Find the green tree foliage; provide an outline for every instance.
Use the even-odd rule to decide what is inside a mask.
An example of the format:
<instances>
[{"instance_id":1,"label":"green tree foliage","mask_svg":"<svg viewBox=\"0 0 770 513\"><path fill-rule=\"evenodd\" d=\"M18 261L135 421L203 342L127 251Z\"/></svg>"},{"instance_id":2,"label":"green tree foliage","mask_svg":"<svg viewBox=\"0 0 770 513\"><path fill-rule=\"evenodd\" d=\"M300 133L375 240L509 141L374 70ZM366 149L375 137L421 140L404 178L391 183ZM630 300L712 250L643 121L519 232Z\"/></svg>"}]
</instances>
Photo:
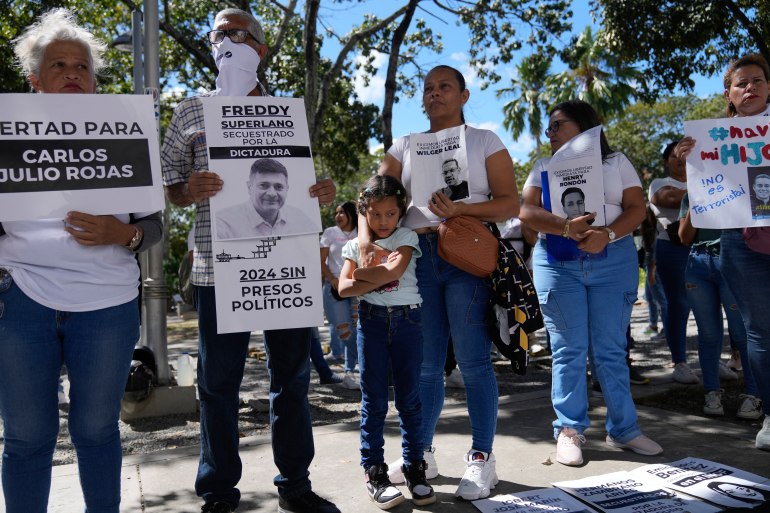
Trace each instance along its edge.
<instances>
[{"instance_id":1,"label":"green tree foliage","mask_svg":"<svg viewBox=\"0 0 770 513\"><path fill-rule=\"evenodd\" d=\"M708 76L721 73L730 60L750 52L761 52L770 62L770 2L749 0L721 0L717 1L687 0L592 0L593 5L601 9L601 23L607 34L608 49L622 58L634 62L644 62L643 72L650 80L643 92L648 100L670 92L677 86L690 92L695 86L691 76L700 73Z\"/></svg>"},{"instance_id":2,"label":"green tree foliage","mask_svg":"<svg viewBox=\"0 0 770 513\"><path fill-rule=\"evenodd\" d=\"M721 117L724 109L724 99L718 95L705 99L700 99L692 94L685 96L667 96L652 104L638 102L626 109L624 115L609 122L606 131L609 143L614 150L623 152L631 161L647 186L652 178L665 176L662 159L662 150L669 142L678 140L683 136L685 120Z\"/></svg>"},{"instance_id":3,"label":"green tree foliage","mask_svg":"<svg viewBox=\"0 0 770 513\"><path fill-rule=\"evenodd\" d=\"M608 51L605 38L601 33L595 38L590 27L586 27L582 33L573 38L561 53L561 57L568 67L566 71L548 76L546 80L546 95L553 105L571 99L580 99L592 105L602 119L607 119L622 112L636 96L637 87L642 86L644 81L643 76L632 66L616 55Z\"/></svg>"},{"instance_id":4,"label":"green tree foliage","mask_svg":"<svg viewBox=\"0 0 770 513\"><path fill-rule=\"evenodd\" d=\"M532 54L521 61L516 67L516 72L510 83L509 87L499 89L496 97L514 97L503 106L504 127L511 132L514 139L518 139L525 131L525 127L529 127L529 133L535 139L537 146L541 146L541 135L544 129L543 120L547 113L549 100L545 88L546 80L549 74L550 61L539 54Z\"/></svg>"}]
</instances>

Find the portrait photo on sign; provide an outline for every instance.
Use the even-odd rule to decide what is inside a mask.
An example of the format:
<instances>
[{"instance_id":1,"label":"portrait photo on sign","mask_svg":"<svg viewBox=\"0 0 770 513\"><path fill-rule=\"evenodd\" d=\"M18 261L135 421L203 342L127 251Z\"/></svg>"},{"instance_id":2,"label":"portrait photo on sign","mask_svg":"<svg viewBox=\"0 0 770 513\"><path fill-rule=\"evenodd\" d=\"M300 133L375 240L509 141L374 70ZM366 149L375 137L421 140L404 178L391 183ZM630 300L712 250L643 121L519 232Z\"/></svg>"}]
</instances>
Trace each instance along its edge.
<instances>
[{"instance_id":1,"label":"portrait photo on sign","mask_svg":"<svg viewBox=\"0 0 770 513\"><path fill-rule=\"evenodd\" d=\"M216 197L216 207L214 211L214 232L217 240L232 240L276 236L283 236L316 233L321 231L317 199L310 197L308 190L313 182L312 159L288 159L258 158L252 161L244 160L237 161L242 171L230 171L223 179L225 184L222 190ZM310 171L301 169L302 166L311 166Z\"/></svg>"},{"instance_id":2,"label":"portrait photo on sign","mask_svg":"<svg viewBox=\"0 0 770 513\"><path fill-rule=\"evenodd\" d=\"M456 158L450 158L443 161L441 171L445 186L435 192L440 192L447 196L450 200L455 201L468 198L470 196L468 182L467 178L469 174L467 169L461 169L459 162Z\"/></svg>"},{"instance_id":3,"label":"portrait photo on sign","mask_svg":"<svg viewBox=\"0 0 770 513\"><path fill-rule=\"evenodd\" d=\"M751 211L753 219L761 219L770 218L770 166L764 166L762 167L748 167L747 170L750 187Z\"/></svg>"}]
</instances>

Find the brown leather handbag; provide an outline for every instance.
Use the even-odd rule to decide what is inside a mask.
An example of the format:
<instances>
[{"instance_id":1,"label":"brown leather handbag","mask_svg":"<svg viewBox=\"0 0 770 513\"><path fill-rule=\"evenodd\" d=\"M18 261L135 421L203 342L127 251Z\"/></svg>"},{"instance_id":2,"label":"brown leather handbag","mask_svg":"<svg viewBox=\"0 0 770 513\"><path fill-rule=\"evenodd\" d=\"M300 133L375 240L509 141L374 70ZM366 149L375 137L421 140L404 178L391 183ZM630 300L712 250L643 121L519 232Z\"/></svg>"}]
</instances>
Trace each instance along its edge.
<instances>
[{"instance_id":1,"label":"brown leather handbag","mask_svg":"<svg viewBox=\"0 0 770 513\"><path fill-rule=\"evenodd\" d=\"M485 224L476 218L468 216L458 216L447 219L439 225L438 234L438 255L451 264L466 272L479 277L489 277L496 267L499 250L499 244L498 240Z\"/></svg>"}]
</instances>

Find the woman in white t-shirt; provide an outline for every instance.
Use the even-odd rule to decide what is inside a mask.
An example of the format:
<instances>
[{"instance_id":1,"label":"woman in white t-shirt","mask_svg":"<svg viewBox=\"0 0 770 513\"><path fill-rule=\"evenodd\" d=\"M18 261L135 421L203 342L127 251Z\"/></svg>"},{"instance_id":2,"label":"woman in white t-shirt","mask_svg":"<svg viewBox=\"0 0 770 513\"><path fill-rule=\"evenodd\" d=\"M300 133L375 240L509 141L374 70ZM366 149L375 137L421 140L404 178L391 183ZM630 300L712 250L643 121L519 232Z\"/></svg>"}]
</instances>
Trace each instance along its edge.
<instances>
[{"instance_id":1,"label":"woman in white t-shirt","mask_svg":"<svg viewBox=\"0 0 770 513\"><path fill-rule=\"evenodd\" d=\"M163 233L159 214L145 213L96 216L71 210L65 218L3 222L0 238L0 409L4 423L2 478L6 512L47 511L53 456L59 429L57 393L60 368L66 363L70 385L68 426L77 457L81 484L87 511L119 513L121 481L121 450L118 416L135 344L139 337L138 298L139 270L134 254L159 241ZM45 14L15 41L15 53L34 90L40 93L96 93L95 71L101 67L105 46L77 24L69 11L55 8Z\"/></svg>"},{"instance_id":2,"label":"woman in white t-shirt","mask_svg":"<svg viewBox=\"0 0 770 513\"><path fill-rule=\"evenodd\" d=\"M591 225L596 213L589 213L572 219L559 217L543 208L541 173L546 170L550 159L541 159L535 165L524 186L524 199L520 217L527 226L541 233L534 252L534 283L551 340L553 364L552 379L552 401L557 417L553 424L557 447L556 460L565 465L579 465L583 462L581 446L585 442L584 431L589 425L586 385L586 363L589 351L593 354L595 368L607 405L607 442L609 446L629 449L641 454L654 455L663 451L659 445L642 434L637 424L637 415L630 391L629 371L626 361L626 332L637 293L639 273L632 233L645 217L645 205L640 181L633 167L625 155L612 151L602 131L600 138L601 146L606 226ZM560 103L551 112L546 134L554 152L580 133L600 125L598 115L588 103L576 100ZM548 256L545 234L567 237L575 241L585 255L572 260L556 261ZM606 250L606 258L591 257Z\"/></svg>"},{"instance_id":3,"label":"woman in white t-shirt","mask_svg":"<svg viewBox=\"0 0 770 513\"><path fill-rule=\"evenodd\" d=\"M343 264L342 249L348 241L357 238L358 216L355 203L348 201L337 206L335 210L335 225L324 230L320 240L321 265L323 280L323 298L324 310L330 326L331 352L332 356L341 359L344 364L345 375L343 383L344 388L358 389L359 385L352 374L357 364L357 335L358 301L356 297L341 298L337 293L340 273Z\"/></svg>"},{"instance_id":4,"label":"woman in white t-shirt","mask_svg":"<svg viewBox=\"0 0 770 513\"><path fill-rule=\"evenodd\" d=\"M432 194L427 213L417 208L411 201L413 172L410 160L410 136L400 137L387 152L378 173L392 176L402 181L410 197L410 204L401 226L413 229L418 235L422 255L417 261L417 277L420 294L423 299L423 359L420 383L420 392L423 411L423 434L424 456L428 466L426 474L430 480L438 475L432 444L436 426L444 403L444 368L450 334L456 359L463 374L472 434L472 445L465 457L465 471L455 494L469 501L486 497L497 482L492 446L496 427L498 396L496 380L490 356L491 343L485 322L492 280L474 276L446 262L437 254L438 226L442 219L465 215L492 222L502 222L518 214L518 198L512 161L505 147L497 135L490 131L466 126L462 109L469 97L462 74L452 67L441 65L432 69L425 78L423 92L423 105L430 122L429 132L437 132L448 128L464 126L469 177L469 198L453 202L439 190ZM368 229L359 219L359 238L363 254L372 254L366 247L372 237ZM394 482L404 482L400 468L402 461L391 464L390 478Z\"/></svg>"}]
</instances>

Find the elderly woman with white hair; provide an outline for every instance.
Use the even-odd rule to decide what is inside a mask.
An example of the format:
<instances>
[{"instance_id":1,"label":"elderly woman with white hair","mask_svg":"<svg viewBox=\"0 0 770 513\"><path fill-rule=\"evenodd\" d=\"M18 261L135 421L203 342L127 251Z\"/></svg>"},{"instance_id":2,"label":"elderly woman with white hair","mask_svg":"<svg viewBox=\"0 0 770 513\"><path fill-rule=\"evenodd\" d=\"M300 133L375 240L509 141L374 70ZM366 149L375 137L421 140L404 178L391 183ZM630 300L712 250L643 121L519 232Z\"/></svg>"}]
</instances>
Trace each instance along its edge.
<instances>
[{"instance_id":1,"label":"elderly woman with white hair","mask_svg":"<svg viewBox=\"0 0 770 513\"><path fill-rule=\"evenodd\" d=\"M134 254L161 240L162 226L158 213L143 213L97 216L71 210L64 219L40 219L0 223L0 410L4 424L5 445L2 460L2 483L7 513L39 513L47 511L53 456L59 429L57 391L61 366L66 364L70 382L69 430L77 455L81 485L88 513L118 513L120 501L121 448L118 424L120 405L135 344L139 336L138 301L139 270ZM96 71L103 67L102 55L106 47L76 23L72 14L63 8L47 12L14 41L14 50L22 70L37 93L96 93Z\"/></svg>"}]
</instances>

